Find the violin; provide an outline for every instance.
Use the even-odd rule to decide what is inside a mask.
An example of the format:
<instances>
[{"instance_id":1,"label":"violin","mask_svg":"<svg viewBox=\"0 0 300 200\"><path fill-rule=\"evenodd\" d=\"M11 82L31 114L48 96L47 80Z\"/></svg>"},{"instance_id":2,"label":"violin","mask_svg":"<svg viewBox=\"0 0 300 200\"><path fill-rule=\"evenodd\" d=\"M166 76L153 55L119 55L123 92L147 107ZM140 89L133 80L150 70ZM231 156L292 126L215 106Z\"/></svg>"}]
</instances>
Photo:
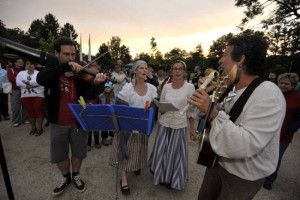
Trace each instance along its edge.
<instances>
[{"instance_id":1,"label":"violin","mask_svg":"<svg viewBox=\"0 0 300 200\"><path fill-rule=\"evenodd\" d=\"M88 82L93 81L97 74L97 73L101 73L100 72L96 66L89 66L103 56L109 52L107 51L96 58L89 63L84 66L83 67L80 71L80 72L74 74L74 78L79 78L83 80L88 81Z\"/></svg>"},{"instance_id":2,"label":"violin","mask_svg":"<svg viewBox=\"0 0 300 200\"><path fill-rule=\"evenodd\" d=\"M75 76L75 78L79 78L85 81L91 82L92 81L93 81L96 76L97 73L99 73L99 69L98 71L97 67L89 67L91 68L86 69L88 68L84 68L79 72L74 74Z\"/></svg>"}]
</instances>

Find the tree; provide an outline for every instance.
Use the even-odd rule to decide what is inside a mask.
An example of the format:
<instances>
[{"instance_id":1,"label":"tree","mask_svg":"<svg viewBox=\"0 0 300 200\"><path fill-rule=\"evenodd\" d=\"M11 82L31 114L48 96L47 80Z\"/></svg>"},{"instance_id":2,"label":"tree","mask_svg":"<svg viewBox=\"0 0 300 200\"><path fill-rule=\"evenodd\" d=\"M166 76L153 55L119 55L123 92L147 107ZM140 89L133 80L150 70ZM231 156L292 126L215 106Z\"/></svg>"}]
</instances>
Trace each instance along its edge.
<instances>
[{"instance_id":1,"label":"tree","mask_svg":"<svg viewBox=\"0 0 300 200\"><path fill-rule=\"evenodd\" d=\"M124 45L123 44L120 48L120 57L119 57L123 62L124 63L130 63L131 61L132 56L131 58L129 47L128 47Z\"/></svg>"},{"instance_id":2,"label":"tree","mask_svg":"<svg viewBox=\"0 0 300 200\"><path fill-rule=\"evenodd\" d=\"M50 53L54 53L53 51L55 38L52 34L51 30L48 34L48 37L46 39L42 38L39 40L40 46L39 50L40 48L43 51Z\"/></svg>"},{"instance_id":3,"label":"tree","mask_svg":"<svg viewBox=\"0 0 300 200\"><path fill-rule=\"evenodd\" d=\"M270 11L266 19L261 21L263 28L267 29L274 28L278 31L280 31L277 40L279 40L281 44L281 53L286 54L294 54L300 51L299 40L300 15L300 5L299 0L267 0L263 3L257 0L236 0L235 6L240 7L246 7L245 15L240 26L241 29L251 20L257 16L263 14L267 7L273 5L273 10ZM279 26L282 29L278 29Z\"/></svg>"},{"instance_id":4,"label":"tree","mask_svg":"<svg viewBox=\"0 0 300 200\"><path fill-rule=\"evenodd\" d=\"M157 42L156 42L154 37L150 37L152 38L150 40L151 50L153 54L154 55L157 50Z\"/></svg>"},{"instance_id":5,"label":"tree","mask_svg":"<svg viewBox=\"0 0 300 200\"><path fill-rule=\"evenodd\" d=\"M168 64L171 64L173 61L178 60L185 60L188 56L188 52L187 54L186 50L182 50L179 48L173 48L173 49L166 53L164 57L168 60Z\"/></svg>"},{"instance_id":6,"label":"tree","mask_svg":"<svg viewBox=\"0 0 300 200\"><path fill-rule=\"evenodd\" d=\"M6 37L6 29L5 25L1 19L0 21L0 37Z\"/></svg>"},{"instance_id":7,"label":"tree","mask_svg":"<svg viewBox=\"0 0 300 200\"><path fill-rule=\"evenodd\" d=\"M135 58L135 60L143 60L147 63L150 63L151 61L151 55L150 55L147 53L141 52L143 53L138 54Z\"/></svg>"},{"instance_id":8,"label":"tree","mask_svg":"<svg viewBox=\"0 0 300 200\"><path fill-rule=\"evenodd\" d=\"M110 40L110 42L108 42L108 45L111 56L113 60L115 60L119 59L120 55L120 53L121 39L117 36L113 36Z\"/></svg>"},{"instance_id":9,"label":"tree","mask_svg":"<svg viewBox=\"0 0 300 200\"><path fill-rule=\"evenodd\" d=\"M131 61L131 57L129 47L128 47L124 45L121 46L121 39L117 36L113 36L108 43L108 47L110 52L110 54L113 60L122 59L123 62L125 63L129 63Z\"/></svg>"},{"instance_id":10,"label":"tree","mask_svg":"<svg viewBox=\"0 0 300 200\"><path fill-rule=\"evenodd\" d=\"M75 39L79 36L78 35L75 30L73 25L69 24L71 23L67 23L60 29L59 36L63 36L70 37L70 32L72 35L73 40L77 40Z\"/></svg>"},{"instance_id":11,"label":"tree","mask_svg":"<svg viewBox=\"0 0 300 200\"><path fill-rule=\"evenodd\" d=\"M264 3L259 2L261 1L255 0L235 0L235 6L240 7L246 7L246 11L244 11L245 16L246 17L242 19L242 23L241 25L243 26L253 19L257 16L263 14L263 11L269 6L273 5L274 9L271 11L266 19L261 22L266 26L271 25L282 24L289 25L293 25L293 23L298 22L299 24L300 14L299 12L300 8L299 0L265 0Z\"/></svg>"},{"instance_id":12,"label":"tree","mask_svg":"<svg viewBox=\"0 0 300 200\"><path fill-rule=\"evenodd\" d=\"M42 31L44 27L43 26L43 21L39 19L37 19L33 21L32 22L28 30L28 32L31 38L37 41L39 41L42 36Z\"/></svg>"},{"instance_id":13,"label":"tree","mask_svg":"<svg viewBox=\"0 0 300 200\"><path fill-rule=\"evenodd\" d=\"M46 38L48 35L51 30L52 35L56 38L58 38L59 25L58 21L53 14L49 13L45 16L45 18L43 22L42 37Z\"/></svg>"},{"instance_id":14,"label":"tree","mask_svg":"<svg viewBox=\"0 0 300 200\"><path fill-rule=\"evenodd\" d=\"M110 53L108 53L106 54L98 60L98 63L100 63L102 67L102 69L111 69L113 64L113 63ZM104 53L109 51L109 47L104 43L102 43L99 48L97 53L96 56L97 57L103 54Z\"/></svg>"}]
</instances>

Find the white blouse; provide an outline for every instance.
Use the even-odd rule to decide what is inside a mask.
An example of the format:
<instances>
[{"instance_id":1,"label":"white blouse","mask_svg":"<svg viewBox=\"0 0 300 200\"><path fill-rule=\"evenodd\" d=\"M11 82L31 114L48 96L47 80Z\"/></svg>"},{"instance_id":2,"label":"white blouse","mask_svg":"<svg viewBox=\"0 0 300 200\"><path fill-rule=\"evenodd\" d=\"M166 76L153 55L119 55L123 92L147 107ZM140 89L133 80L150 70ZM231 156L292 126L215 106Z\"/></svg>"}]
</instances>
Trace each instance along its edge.
<instances>
[{"instance_id":1,"label":"white blouse","mask_svg":"<svg viewBox=\"0 0 300 200\"><path fill-rule=\"evenodd\" d=\"M16 85L20 87L21 89L21 98L28 97L43 97L44 99L44 87L38 84L36 80L37 74L40 73L36 70L34 70L34 73L30 75L29 75L27 70L19 72L16 78ZM29 84L36 87L28 89L26 89L26 84L22 82L23 80L27 81L28 79L29 76L30 78Z\"/></svg>"},{"instance_id":2,"label":"white blouse","mask_svg":"<svg viewBox=\"0 0 300 200\"><path fill-rule=\"evenodd\" d=\"M117 96L120 91L121 91L123 87L126 83L126 79L125 81L126 75L122 73L120 73L112 72L112 76L111 78L115 80L117 83L114 84L114 94Z\"/></svg>"},{"instance_id":3,"label":"white blouse","mask_svg":"<svg viewBox=\"0 0 300 200\"><path fill-rule=\"evenodd\" d=\"M211 145L213 149L219 156L219 164L231 174L233 174L243 179L254 181L270 175L275 171L277 165L279 152L278 152L280 132L285 113L285 100L278 86L269 81L263 81L254 91L243 108L243 110L237 120L233 123L224 111L220 111L212 123L212 128L209 136ZM245 89L236 90L237 94L230 103L225 104L225 111L228 113L233 105Z\"/></svg>"},{"instance_id":4,"label":"white blouse","mask_svg":"<svg viewBox=\"0 0 300 200\"><path fill-rule=\"evenodd\" d=\"M132 84L133 83L126 83L123 87L121 91L119 92L118 97L119 98L123 100L129 104L129 106L136 107L144 108L147 100L149 103L155 98L157 97L157 91L156 87L148 83L147 84L147 88L148 86L147 92L144 96L140 96L140 95L136 93Z\"/></svg>"},{"instance_id":5,"label":"white blouse","mask_svg":"<svg viewBox=\"0 0 300 200\"><path fill-rule=\"evenodd\" d=\"M165 85L163 88L161 95L160 101L163 102L169 102L174 103L172 104L180 110L176 111L169 111L160 116L159 122L161 125L175 129L183 128L187 127L187 116L191 117L190 116L190 110L188 110L188 112L183 115L180 114L181 110L187 105L187 99L192 96L195 90L194 85L189 83L185 82L183 86L179 89L175 89L173 88L171 83Z\"/></svg>"}]
</instances>

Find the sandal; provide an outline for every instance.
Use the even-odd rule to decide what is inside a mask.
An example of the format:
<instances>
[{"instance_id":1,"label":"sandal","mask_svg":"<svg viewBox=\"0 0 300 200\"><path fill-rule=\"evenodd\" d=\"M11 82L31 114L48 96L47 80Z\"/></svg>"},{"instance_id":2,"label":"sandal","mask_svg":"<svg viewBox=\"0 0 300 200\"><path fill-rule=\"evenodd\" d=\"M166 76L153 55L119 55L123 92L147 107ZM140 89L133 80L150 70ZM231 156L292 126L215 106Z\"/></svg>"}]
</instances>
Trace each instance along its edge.
<instances>
[{"instance_id":1,"label":"sandal","mask_svg":"<svg viewBox=\"0 0 300 200\"><path fill-rule=\"evenodd\" d=\"M32 129L29 134L30 135L35 135L37 131L37 129Z\"/></svg>"},{"instance_id":2,"label":"sandal","mask_svg":"<svg viewBox=\"0 0 300 200\"><path fill-rule=\"evenodd\" d=\"M43 129L41 129L37 131L35 135L35 136L39 136L43 133Z\"/></svg>"},{"instance_id":3,"label":"sandal","mask_svg":"<svg viewBox=\"0 0 300 200\"><path fill-rule=\"evenodd\" d=\"M124 195L129 195L130 193L130 189L128 185L122 186L122 178L120 181L121 190Z\"/></svg>"}]
</instances>

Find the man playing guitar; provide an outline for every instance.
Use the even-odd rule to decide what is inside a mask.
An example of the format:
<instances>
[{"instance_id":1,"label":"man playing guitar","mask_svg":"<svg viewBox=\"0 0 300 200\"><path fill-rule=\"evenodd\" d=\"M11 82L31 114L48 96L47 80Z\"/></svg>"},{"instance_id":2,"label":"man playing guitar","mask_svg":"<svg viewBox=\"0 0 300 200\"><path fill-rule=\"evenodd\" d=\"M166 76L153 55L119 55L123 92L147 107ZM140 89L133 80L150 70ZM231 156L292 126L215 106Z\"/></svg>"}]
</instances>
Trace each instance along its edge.
<instances>
[{"instance_id":1,"label":"man playing guitar","mask_svg":"<svg viewBox=\"0 0 300 200\"><path fill-rule=\"evenodd\" d=\"M203 182L199 192L198 199L252 199L262 186L265 178L275 171L278 159L280 131L285 113L285 101L281 91L274 83L268 81L264 81L256 87L244 106L239 116L234 120L227 114L247 87L259 76L260 69L263 65L266 56L267 46L266 41L261 37L253 35L239 35L230 40L222 58L218 61L225 73L229 73L233 66L236 65L241 69L241 75L239 81L236 85L236 96L232 97L231 101L225 103L225 110L214 109L211 113L210 123L211 127L209 137L210 145L218 157L217 163L211 168L207 168L205 174ZM197 106L199 110L206 113L208 111L211 100L208 94L202 89L198 89L188 101L191 104Z\"/></svg>"}]
</instances>

